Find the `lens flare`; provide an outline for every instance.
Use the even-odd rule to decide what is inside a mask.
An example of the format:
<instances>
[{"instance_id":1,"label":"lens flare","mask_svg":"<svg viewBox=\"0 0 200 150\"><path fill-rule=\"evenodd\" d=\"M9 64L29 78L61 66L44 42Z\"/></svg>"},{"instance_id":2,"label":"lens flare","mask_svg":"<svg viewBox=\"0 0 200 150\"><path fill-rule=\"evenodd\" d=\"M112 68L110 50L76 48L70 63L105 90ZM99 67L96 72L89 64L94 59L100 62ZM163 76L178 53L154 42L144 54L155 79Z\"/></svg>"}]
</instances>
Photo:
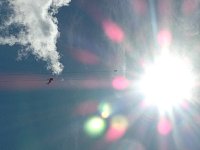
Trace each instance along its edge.
<instances>
[{"instance_id":1,"label":"lens flare","mask_svg":"<svg viewBox=\"0 0 200 150\"><path fill-rule=\"evenodd\" d=\"M179 57L175 55L171 55L168 51L159 56L155 61L154 64L148 65L145 66L145 72L140 81L140 89L144 96L147 103L153 105L157 106L160 112L171 111L172 108L176 106L180 106L180 105L184 100L188 100L191 98L192 94L192 89L194 85L194 75L192 72L192 68L189 62L184 58Z\"/></svg>"},{"instance_id":2,"label":"lens flare","mask_svg":"<svg viewBox=\"0 0 200 150\"><path fill-rule=\"evenodd\" d=\"M128 121L125 117L118 115L120 116L116 116L112 118L110 126L107 132L105 137L107 141L111 141L109 142L117 140L123 137L126 132L126 131L128 127Z\"/></svg>"},{"instance_id":3,"label":"lens flare","mask_svg":"<svg viewBox=\"0 0 200 150\"><path fill-rule=\"evenodd\" d=\"M104 131L106 127L106 123L105 122L102 118L96 116L91 118L90 118L85 122L84 127L85 132L91 137L97 137L101 135Z\"/></svg>"},{"instance_id":4,"label":"lens flare","mask_svg":"<svg viewBox=\"0 0 200 150\"><path fill-rule=\"evenodd\" d=\"M108 103L104 102L99 105L99 110L101 114L101 117L104 118L108 118L110 115L112 111L111 105Z\"/></svg>"},{"instance_id":5,"label":"lens flare","mask_svg":"<svg viewBox=\"0 0 200 150\"><path fill-rule=\"evenodd\" d=\"M125 37L123 29L116 23L110 20L104 20L102 24L103 26L104 31L107 37L111 40L117 43L121 43L124 39L124 35Z\"/></svg>"},{"instance_id":6,"label":"lens flare","mask_svg":"<svg viewBox=\"0 0 200 150\"><path fill-rule=\"evenodd\" d=\"M119 90L123 90L127 88L128 88L129 84L128 78L127 80L126 78L122 76L118 76L114 78L112 82L112 85L114 89Z\"/></svg>"},{"instance_id":7,"label":"lens flare","mask_svg":"<svg viewBox=\"0 0 200 150\"><path fill-rule=\"evenodd\" d=\"M159 134L163 135L167 135L171 132L172 128L172 125L170 121L166 119L161 119L158 124L157 127L157 131L158 129Z\"/></svg>"},{"instance_id":8,"label":"lens flare","mask_svg":"<svg viewBox=\"0 0 200 150\"><path fill-rule=\"evenodd\" d=\"M160 31L159 32L157 36L158 44L162 47L169 46L171 43L172 39L172 35L170 31L166 29L164 29Z\"/></svg>"}]
</instances>

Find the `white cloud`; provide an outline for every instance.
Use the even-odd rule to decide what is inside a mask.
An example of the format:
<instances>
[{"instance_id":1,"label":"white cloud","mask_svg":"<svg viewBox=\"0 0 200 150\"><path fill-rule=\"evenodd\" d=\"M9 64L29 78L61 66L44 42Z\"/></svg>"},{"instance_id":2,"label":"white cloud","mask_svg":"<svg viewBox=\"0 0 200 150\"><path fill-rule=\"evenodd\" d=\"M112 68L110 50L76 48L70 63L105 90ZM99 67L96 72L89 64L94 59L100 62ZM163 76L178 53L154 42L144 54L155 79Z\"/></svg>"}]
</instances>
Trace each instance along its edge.
<instances>
[{"instance_id":1,"label":"white cloud","mask_svg":"<svg viewBox=\"0 0 200 150\"><path fill-rule=\"evenodd\" d=\"M40 59L42 59L48 63L48 67L47 68L52 70L54 74L58 74L62 72L63 66L59 61L60 57L57 51L56 45L57 39L59 35L57 23L57 19L52 15L55 15L60 7L68 5L71 0L8 0L9 4L13 14L9 16L9 19L4 22L3 26L0 27L0 29L7 30L12 26L15 25L23 26L19 32L14 34L12 33L8 35L0 36L0 44L7 44L9 45L20 44L26 47L26 52L30 51Z\"/></svg>"}]
</instances>

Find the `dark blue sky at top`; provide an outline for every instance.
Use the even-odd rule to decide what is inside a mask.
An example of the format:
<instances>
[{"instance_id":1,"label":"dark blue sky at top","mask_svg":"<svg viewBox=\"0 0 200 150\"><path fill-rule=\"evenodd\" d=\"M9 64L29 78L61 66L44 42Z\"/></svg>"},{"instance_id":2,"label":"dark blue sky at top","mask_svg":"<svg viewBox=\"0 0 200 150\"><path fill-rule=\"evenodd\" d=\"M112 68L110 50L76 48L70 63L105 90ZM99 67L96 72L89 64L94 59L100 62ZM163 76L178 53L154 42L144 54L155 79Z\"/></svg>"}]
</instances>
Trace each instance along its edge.
<instances>
[{"instance_id":1,"label":"dark blue sky at top","mask_svg":"<svg viewBox=\"0 0 200 150\"><path fill-rule=\"evenodd\" d=\"M130 0L95 0L73 0L68 7L62 7L57 15L60 37L57 42L57 48L61 56L61 61L65 67L63 73L58 76L53 76L51 71L46 70L46 62L37 59L31 54L21 60L17 60L18 51L21 46L17 45L11 47L6 45L0 46L0 75L5 78L0 79L0 149L3 150L101 150L118 150L121 142L125 139L134 139L140 141L147 150L154 150L158 149L159 141L166 142L170 150L178 150L181 148L176 146L173 135L168 136L163 138L156 135L156 130L157 114L155 110L145 111L135 124L131 125L127 132L122 139L111 143L103 141L103 136L98 138L91 138L86 135L83 130L83 124L87 117L93 116L90 114L87 116L77 115L75 112L77 106L82 102L93 101L97 102L106 101L113 103L116 109L116 114L129 115L133 112L137 112L137 107L142 97L132 94L127 94L126 90L119 91L112 88L112 77L125 74L129 78L133 72L137 74L142 72L140 64L141 58L145 58L152 59L152 48L157 46L154 40L154 34L152 22L152 17L149 8L145 15L141 16L134 12L130 4ZM105 20L111 20L120 26L126 37L126 42L120 43L111 40L105 34L101 23ZM200 134L198 127L195 133L183 130L180 126L181 135L180 140L185 149L200 150L199 138ZM84 87L83 83L87 78L95 80L101 79L96 84L103 81L107 82L107 86ZM173 23L171 27L177 40L173 43L181 43L185 38L182 34L176 27L178 23ZM175 18L182 17L179 9L181 1L173 4L174 9L173 14L177 14ZM162 21L162 16L157 9L154 9L157 23L157 29L162 28L158 21ZM198 41L199 37L194 37L184 43L188 43L191 50ZM177 113L178 122L178 126L184 124L184 117ZM189 56L194 59L195 64L198 68L198 52L196 56L193 52ZM55 78L51 85L46 85L47 79L52 76ZM127 101L135 99L131 105L124 103L124 98ZM156 7L159 0L150 0ZM36 82L36 85L25 85ZM127 41L129 48L124 46ZM189 114L186 118L188 119L193 114ZM21 78L23 83L18 83ZM186 18L192 22L195 20ZM87 59L94 60L88 62ZM93 113L98 115L98 111ZM82 52L86 52L81 56Z\"/></svg>"},{"instance_id":2,"label":"dark blue sky at top","mask_svg":"<svg viewBox=\"0 0 200 150\"><path fill-rule=\"evenodd\" d=\"M122 21L127 21L126 14L123 16L117 16L122 14L115 11L110 12L109 7L105 9L103 4L93 1L91 5L89 1L84 3L77 1L72 1L69 7L62 7L59 12L56 16L59 22L58 26L61 35L57 42L57 47L59 52L61 56L61 61L65 67L64 73L72 71L84 71L85 69L89 69L89 71L96 70L104 70L109 71L113 69L119 69L123 63L121 59L122 51L121 47L117 44L107 39L104 33L100 22L96 21L95 14L94 16L96 10L92 10L90 7L94 6L96 7L100 7L97 13L102 13L101 19L102 18L114 20L116 19L117 23L122 24ZM45 70L45 63L40 60L35 60L35 55L34 57L31 53L20 61L17 60L18 51L21 47L20 44L12 47L8 46L1 46L2 51L0 56L3 63L1 68L3 72L8 72L8 73L13 71L18 72L45 73L51 74L51 72ZM86 50L92 53L97 56L101 60L99 64L94 65L90 65L84 64L76 60L72 55L74 49ZM119 56L119 65L113 64L111 60ZM133 22L129 22L124 24L130 25L133 31L134 29ZM104 62L110 63L112 68L108 68ZM121 10L122 12L124 8L120 3ZM107 13L103 11L108 11ZM111 16L114 15L114 17Z\"/></svg>"}]
</instances>

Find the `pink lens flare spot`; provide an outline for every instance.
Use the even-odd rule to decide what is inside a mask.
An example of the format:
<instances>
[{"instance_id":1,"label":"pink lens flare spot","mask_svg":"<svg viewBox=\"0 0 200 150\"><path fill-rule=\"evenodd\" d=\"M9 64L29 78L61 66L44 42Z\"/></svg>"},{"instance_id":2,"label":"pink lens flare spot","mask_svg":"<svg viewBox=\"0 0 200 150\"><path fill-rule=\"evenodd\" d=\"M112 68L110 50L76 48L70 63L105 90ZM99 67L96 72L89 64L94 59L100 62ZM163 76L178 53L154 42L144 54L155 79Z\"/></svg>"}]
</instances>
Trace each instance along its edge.
<instances>
[{"instance_id":1,"label":"pink lens flare spot","mask_svg":"<svg viewBox=\"0 0 200 150\"><path fill-rule=\"evenodd\" d=\"M165 119L161 119L158 124L157 128L158 132L162 135L167 135L171 132L172 128L171 122L167 119L163 118Z\"/></svg>"},{"instance_id":2,"label":"pink lens flare spot","mask_svg":"<svg viewBox=\"0 0 200 150\"><path fill-rule=\"evenodd\" d=\"M124 39L124 32L121 27L117 24L110 20L104 20L102 24L103 25L103 29L107 37L114 42L119 43L123 41Z\"/></svg>"},{"instance_id":3,"label":"pink lens flare spot","mask_svg":"<svg viewBox=\"0 0 200 150\"><path fill-rule=\"evenodd\" d=\"M169 46L171 43L172 39L172 35L170 31L166 29L164 29L160 31L157 36L157 40L159 45L162 46Z\"/></svg>"},{"instance_id":4,"label":"pink lens flare spot","mask_svg":"<svg viewBox=\"0 0 200 150\"><path fill-rule=\"evenodd\" d=\"M147 1L145 0L134 0L132 1L133 9L135 12L136 13L140 15L144 15L147 11Z\"/></svg>"},{"instance_id":5,"label":"pink lens flare spot","mask_svg":"<svg viewBox=\"0 0 200 150\"><path fill-rule=\"evenodd\" d=\"M75 114L79 115L84 116L92 114L96 112L98 108L98 102L97 102L93 100L90 100L79 104L76 108L75 110Z\"/></svg>"},{"instance_id":6,"label":"pink lens flare spot","mask_svg":"<svg viewBox=\"0 0 200 150\"><path fill-rule=\"evenodd\" d=\"M160 0L162 1L158 1L158 6L159 14L163 17L169 17L171 14L172 11L173 13L172 8L172 2L171 1L173 0L168 0L164 1L166 0Z\"/></svg>"},{"instance_id":7,"label":"pink lens flare spot","mask_svg":"<svg viewBox=\"0 0 200 150\"><path fill-rule=\"evenodd\" d=\"M113 89L114 88L118 90L123 90L127 88L128 88L129 84L128 78L127 80L126 78L122 76L117 76L119 77L115 77L112 82Z\"/></svg>"},{"instance_id":8,"label":"pink lens flare spot","mask_svg":"<svg viewBox=\"0 0 200 150\"><path fill-rule=\"evenodd\" d=\"M106 140L110 142L115 141L121 138L125 133L126 129L119 129L112 127L108 129L110 130L107 131L106 137Z\"/></svg>"},{"instance_id":9,"label":"pink lens flare spot","mask_svg":"<svg viewBox=\"0 0 200 150\"><path fill-rule=\"evenodd\" d=\"M110 142L115 141L123 137L127 130L128 126L128 121L125 117L121 116L114 116L111 121L111 124L105 136L105 139Z\"/></svg>"},{"instance_id":10,"label":"pink lens flare spot","mask_svg":"<svg viewBox=\"0 0 200 150\"><path fill-rule=\"evenodd\" d=\"M98 63L99 61L99 59L96 55L89 51L85 50L77 50L74 54L75 58L82 63L85 64L93 65Z\"/></svg>"},{"instance_id":11,"label":"pink lens flare spot","mask_svg":"<svg viewBox=\"0 0 200 150\"><path fill-rule=\"evenodd\" d=\"M183 101L181 104L181 106L182 108L187 110L188 108L189 110L189 103L187 101Z\"/></svg>"},{"instance_id":12,"label":"pink lens flare spot","mask_svg":"<svg viewBox=\"0 0 200 150\"><path fill-rule=\"evenodd\" d=\"M198 4L197 5L197 0L184 0L183 4L182 5L182 10L185 15L189 15L194 12L197 8Z\"/></svg>"},{"instance_id":13,"label":"pink lens flare spot","mask_svg":"<svg viewBox=\"0 0 200 150\"><path fill-rule=\"evenodd\" d=\"M143 100L142 102L141 100L140 107L143 109L147 108L151 106L152 105L145 100Z\"/></svg>"}]
</instances>

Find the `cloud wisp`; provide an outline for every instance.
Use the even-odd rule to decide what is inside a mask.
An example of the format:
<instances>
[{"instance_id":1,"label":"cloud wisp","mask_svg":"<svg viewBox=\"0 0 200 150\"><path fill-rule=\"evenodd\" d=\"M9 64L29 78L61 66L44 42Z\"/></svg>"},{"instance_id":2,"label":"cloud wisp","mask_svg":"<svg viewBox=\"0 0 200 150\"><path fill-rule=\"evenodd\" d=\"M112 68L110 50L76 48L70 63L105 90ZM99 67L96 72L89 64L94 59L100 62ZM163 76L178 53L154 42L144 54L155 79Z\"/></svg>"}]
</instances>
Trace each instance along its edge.
<instances>
[{"instance_id":1,"label":"cloud wisp","mask_svg":"<svg viewBox=\"0 0 200 150\"><path fill-rule=\"evenodd\" d=\"M56 45L57 39L59 36L58 25L57 27L58 21L54 15L58 12L59 7L65 6L69 4L71 0L5 0L4 4L7 4L10 14L3 20L3 24L0 24L0 32L1 30L0 39L0 44L3 45L7 44L11 46L15 44L22 45L23 49L18 53L23 56L30 52L38 58L43 60L47 62L47 69L50 69L55 74L61 73L63 69L63 65L59 62L60 57ZM0 7L3 7L3 3L1 2Z\"/></svg>"}]
</instances>

